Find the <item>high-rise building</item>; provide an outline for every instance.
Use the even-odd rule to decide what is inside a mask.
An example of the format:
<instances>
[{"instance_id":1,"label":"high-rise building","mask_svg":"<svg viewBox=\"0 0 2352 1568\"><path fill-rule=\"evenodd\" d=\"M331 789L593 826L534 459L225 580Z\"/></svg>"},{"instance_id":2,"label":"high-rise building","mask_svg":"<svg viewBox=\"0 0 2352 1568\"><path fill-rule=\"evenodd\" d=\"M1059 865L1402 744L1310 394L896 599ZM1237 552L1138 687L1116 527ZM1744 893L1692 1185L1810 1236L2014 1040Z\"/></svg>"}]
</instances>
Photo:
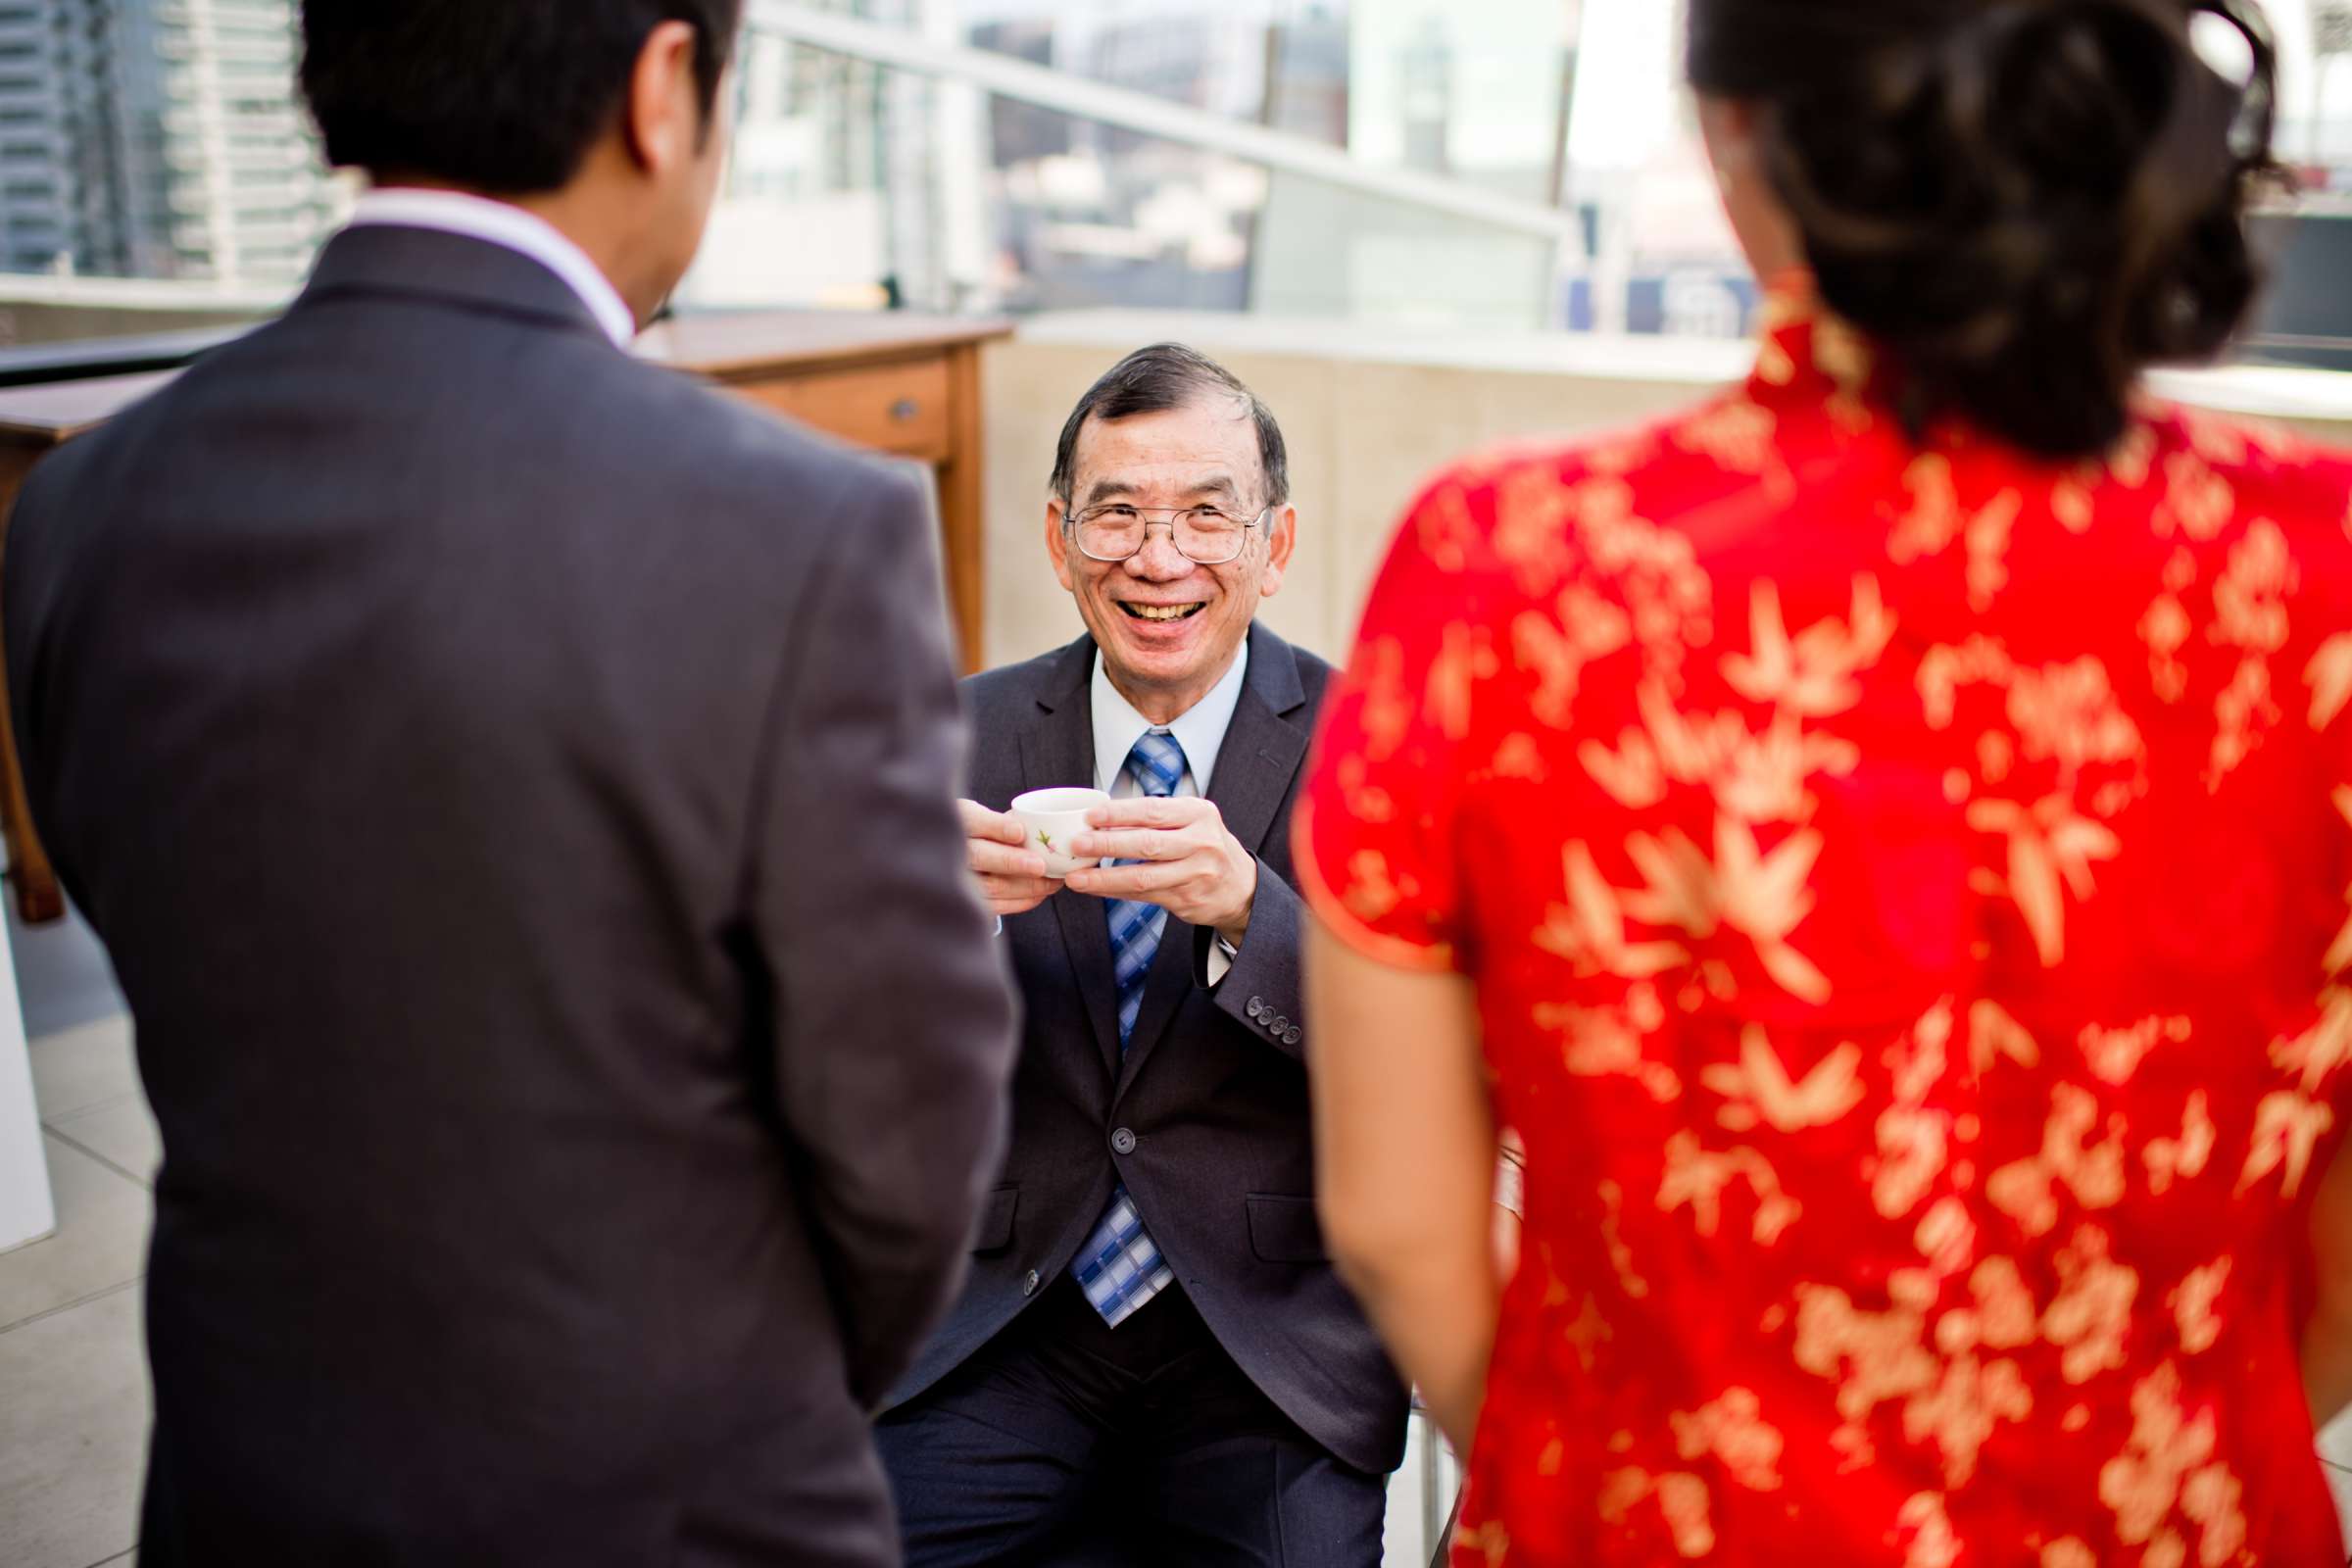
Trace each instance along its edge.
<instances>
[{"instance_id":1,"label":"high-rise building","mask_svg":"<svg viewBox=\"0 0 2352 1568\"><path fill-rule=\"evenodd\" d=\"M941 182L930 163L939 135L932 108L938 92L927 80L754 31L742 42L735 87L735 138L727 174L701 258L678 289L679 303L700 308L857 298L893 287L908 303L937 308L955 303L947 281L937 270L931 209ZM813 0L817 7L875 23L919 29L943 0Z\"/></svg>"},{"instance_id":2,"label":"high-rise building","mask_svg":"<svg viewBox=\"0 0 2352 1568\"><path fill-rule=\"evenodd\" d=\"M1295 8L1288 19L1272 24L1268 58L1273 76L1266 86L1266 108L1262 118L1275 128L1343 148L1348 144L1350 29L1345 7L1322 0Z\"/></svg>"},{"instance_id":3,"label":"high-rise building","mask_svg":"<svg viewBox=\"0 0 2352 1568\"><path fill-rule=\"evenodd\" d=\"M0 269L16 271L52 271L71 265L74 228L71 205L69 71L61 54L71 37L59 24L59 0L8 0L0 5Z\"/></svg>"},{"instance_id":4,"label":"high-rise building","mask_svg":"<svg viewBox=\"0 0 2352 1568\"><path fill-rule=\"evenodd\" d=\"M0 0L0 269L268 285L297 281L346 205L342 188L323 168L295 81L297 24L293 0Z\"/></svg>"},{"instance_id":5,"label":"high-rise building","mask_svg":"<svg viewBox=\"0 0 2352 1568\"><path fill-rule=\"evenodd\" d=\"M322 167L295 80L297 28L293 0L67 0L60 27L81 26L93 38L98 96L112 135L112 211L101 214L87 200L87 270L253 284L297 281L340 215L341 192Z\"/></svg>"}]
</instances>

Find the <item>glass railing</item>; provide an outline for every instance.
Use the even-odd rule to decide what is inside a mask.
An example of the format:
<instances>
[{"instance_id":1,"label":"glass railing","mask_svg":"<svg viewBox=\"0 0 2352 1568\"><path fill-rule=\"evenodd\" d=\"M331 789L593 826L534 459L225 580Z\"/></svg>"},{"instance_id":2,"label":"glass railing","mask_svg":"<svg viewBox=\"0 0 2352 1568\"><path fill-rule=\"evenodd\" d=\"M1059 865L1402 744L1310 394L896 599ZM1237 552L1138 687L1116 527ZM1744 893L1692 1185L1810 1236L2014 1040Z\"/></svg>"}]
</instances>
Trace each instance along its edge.
<instances>
[{"instance_id":1,"label":"glass railing","mask_svg":"<svg viewBox=\"0 0 2352 1568\"><path fill-rule=\"evenodd\" d=\"M1538 329L1724 338L1751 331L1758 296L1728 233L1676 73L1679 7L1648 0L1225 0L1107 8L1073 0L751 0L734 106L740 134L710 244L680 297L687 308L891 301L947 311L1170 307L1403 326ZM2328 0L2272 0L2286 63L2279 145L2313 198L2271 222L2281 278L2259 328L2258 357L2352 368L2352 325L2335 321L2337 235L2352 230L2352 55L2329 54Z\"/></svg>"},{"instance_id":2,"label":"glass railing","mask_svg":"<svg viewBox=\"0 0 2352 1568\"><path fill-rule=\"evenodd\" d=\"M1384 327L1733 338L1751 330L1757 298L1722 220L1676 72L1678 6L1662 0L750 0L728 105L738 128L707 246L677 299L681 310L886 305L973 314L1163 307ZM2284 58L2280 144L2312 197L2273 224L2281 274L2250 352L2278 363L2352 367L2352 323L2340 319L2342 234L2352 233L2352 54L2341 0L2270 0ZM18 244L19 266L84 275L149 271L198 293L288 288L282 232L260 236L270 263L240 271L256 249L232 235L129 233L170 204L161 189L108 230L76 219L38 259ZM198 126L158 94L160 166L222 173L219 139L273 131L294 160L287 184L341 201L290 98L231 108L221 126ZM53 99L79 91L85 65L59 52L33 113L60 138L60 178L114 180L104 151L74 147ZM107 49L174 49L171 31L126 29ZM293 8L272 0L251 14L282 16L291 49ZM245 26L235 53L261 50Z\"/></svg>"}]
</instances>

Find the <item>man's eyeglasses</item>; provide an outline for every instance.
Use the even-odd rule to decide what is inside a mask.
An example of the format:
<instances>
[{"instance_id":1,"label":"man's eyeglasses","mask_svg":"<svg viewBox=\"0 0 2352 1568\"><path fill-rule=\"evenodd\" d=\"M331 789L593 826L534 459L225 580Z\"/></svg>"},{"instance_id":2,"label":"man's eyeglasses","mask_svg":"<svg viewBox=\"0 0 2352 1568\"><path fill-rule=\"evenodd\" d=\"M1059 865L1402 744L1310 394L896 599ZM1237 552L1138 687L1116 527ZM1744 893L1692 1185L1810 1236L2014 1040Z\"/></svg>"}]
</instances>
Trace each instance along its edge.
<instances>
[{"instance_id":1,"label":"man's eyeglasses","mask_svg":"<svg viewBox=\"0 0 2352 1568\"><path fill-rule=\"evenodd\" d=\"M1093 507L1072 516L1072 532L1080 552L1089 559L1106 563L1125 562L1141 552L1152 526L1167 526L1176 552L1195 564L1213 565L1231 563L1244 553L1251 532L1273 509L1265 509L1252 517L1243 517L1211 505L1181 509L1141 509L1121 502Z\"/></svg>"}]
</instances>

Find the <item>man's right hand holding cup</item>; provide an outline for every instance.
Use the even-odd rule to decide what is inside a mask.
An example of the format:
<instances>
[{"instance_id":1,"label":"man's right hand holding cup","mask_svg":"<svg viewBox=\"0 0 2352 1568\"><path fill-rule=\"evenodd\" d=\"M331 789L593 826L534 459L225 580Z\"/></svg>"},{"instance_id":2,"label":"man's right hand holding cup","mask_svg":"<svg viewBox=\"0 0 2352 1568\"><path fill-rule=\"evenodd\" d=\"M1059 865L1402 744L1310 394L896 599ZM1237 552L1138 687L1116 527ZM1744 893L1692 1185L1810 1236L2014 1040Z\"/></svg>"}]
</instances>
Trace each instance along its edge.
<instances>
[{"instance_id":1,"label":"man's right hand holding cup","mask_svg":"<svg viewBox=\"0 0 2352 1568\"><path fill-rule=\"evenodd\" d=\"M967 858L990 911L1003 918L1030 911L1061 889L1061 881L1048 875L1045 858L1028 847L1028 828L1008 814L997 812L969 800L961 800L957 805L967 841Z\"/></svg>"}]
</instances>

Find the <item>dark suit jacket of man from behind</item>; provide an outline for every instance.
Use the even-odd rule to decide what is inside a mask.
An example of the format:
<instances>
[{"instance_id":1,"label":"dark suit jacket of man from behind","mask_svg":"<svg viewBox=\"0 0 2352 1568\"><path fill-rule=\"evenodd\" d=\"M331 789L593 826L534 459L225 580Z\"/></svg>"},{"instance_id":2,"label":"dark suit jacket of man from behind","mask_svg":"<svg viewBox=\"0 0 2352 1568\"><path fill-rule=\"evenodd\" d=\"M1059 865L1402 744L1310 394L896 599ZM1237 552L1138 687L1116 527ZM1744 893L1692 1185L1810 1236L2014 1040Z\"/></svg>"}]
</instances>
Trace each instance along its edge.
<instances>
[{"instance_id":1,"label":"dark suit jacket of man from behind","mask_svg":"<svg viewBox=\"0 0 2352 1568\"><path fill-rule=\"evenodd\" d=\"M1206 792L1230 830L1260 862L1251 921L1235 965L1213 992L1201 985L1208 935L1171 917L1148 980L1131 1043L1121 1060L1105 902L1065 890L1004 926L1025 1010L1010 1151L983 1216L972 1274L948 1322L893 1396L894 1405L915 1397L987 1343L1065 1270L1123 1178L1152 1238L1224 1350L1294 1422L1345 1462L1375 1474L1393 1469L1403 1453L1406 1396L1373 1331L1329 1263L1314 1210L1299 954L1303 908L1292 884L1289 817L1330 667L1253 624L1244 686ZM969 678L962 688L974 734L970 797L999 811L1026 790L1096 782L1090 687L1096 647L1087 637L1051 655Z\"/></svg>"},{"instance_id":2,"label":"dark suit jacket of man from behind","mask_svg":"<svg viewBox=\"0 0 2352 1568\"><path fill-rule=\"evenodd\" d=\"M338 236L293 310L40 467L16 516L5 570L9 674L37 821L118 967L164 1143L147 1301L157 1406L142 1560L159 1564L887 1564L899 1554L865 1419L948 1299L1001 1139L1011 1005L952 811L960 742L927 499L917 477L822 442L615 349L565 285L528 259L466 237L376 226Z\"/></svg>"}]
</instances>

